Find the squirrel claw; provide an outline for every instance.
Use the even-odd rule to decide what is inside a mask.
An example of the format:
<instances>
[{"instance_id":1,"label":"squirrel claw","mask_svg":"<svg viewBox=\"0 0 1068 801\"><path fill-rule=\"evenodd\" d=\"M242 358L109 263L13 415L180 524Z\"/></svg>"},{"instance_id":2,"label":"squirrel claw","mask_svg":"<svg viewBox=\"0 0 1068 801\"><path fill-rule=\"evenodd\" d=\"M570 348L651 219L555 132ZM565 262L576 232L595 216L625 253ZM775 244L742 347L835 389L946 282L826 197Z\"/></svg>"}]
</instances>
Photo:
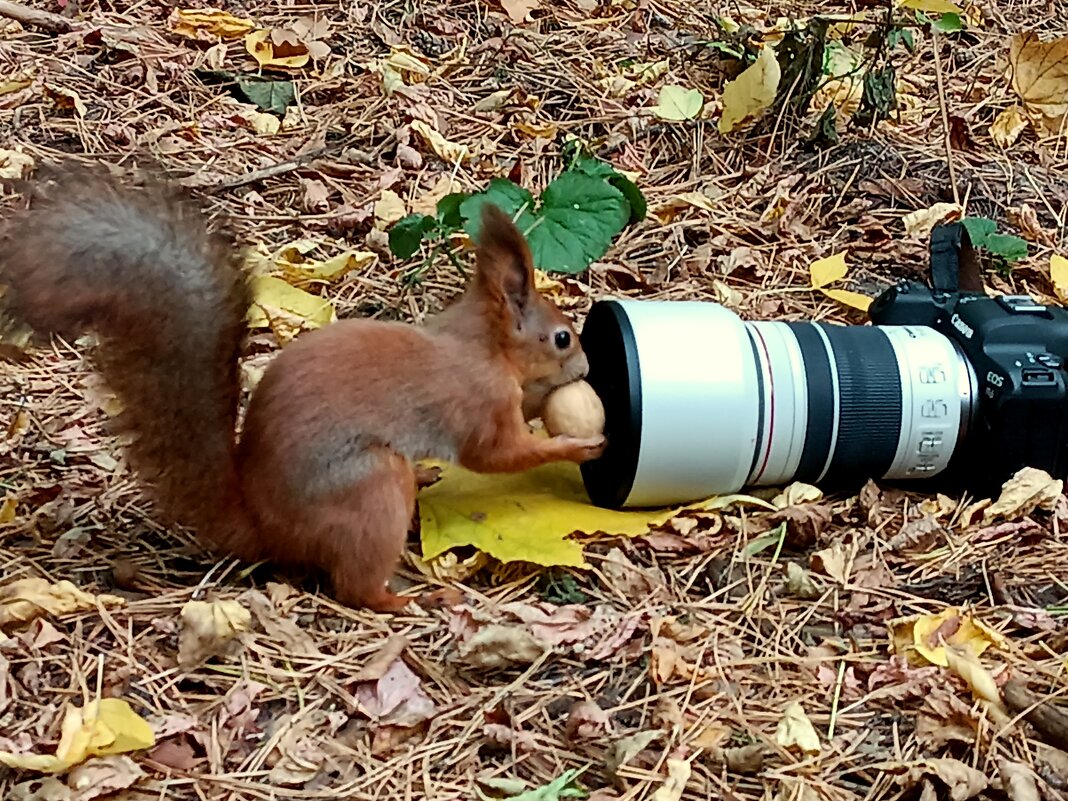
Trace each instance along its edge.
<instances>
[{"instance_id":1,"label":"squirrel claw","mask_svg":"<svg viewBox=\"0 0 1068 801\"><path fill-rule=\"evenodd\" d=\"M569 459L579 463L593 460L602 456L608 442L604 435L586 438L562 437L558 439L569 449Z\"/></svg>"}]
</instances>

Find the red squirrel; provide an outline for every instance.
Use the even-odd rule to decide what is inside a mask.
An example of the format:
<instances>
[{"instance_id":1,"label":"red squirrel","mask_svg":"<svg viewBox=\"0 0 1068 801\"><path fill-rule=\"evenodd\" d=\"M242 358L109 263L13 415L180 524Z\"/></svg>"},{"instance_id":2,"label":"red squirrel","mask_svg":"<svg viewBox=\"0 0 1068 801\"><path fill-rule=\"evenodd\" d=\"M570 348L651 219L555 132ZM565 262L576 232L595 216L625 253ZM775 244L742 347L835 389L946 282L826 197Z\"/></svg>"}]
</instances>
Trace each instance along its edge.
<instances>
[{"instance_id":1,"label":"red squirrel","mask_svg":"<svg viewBox=\"0 0 1068 801\"><path fill-rule=\"evenodd\" d=\"M236 434L239 399L239 361L251 297L234 242L221 228L212 229L198 205L162 183L135 188L88 169L62 167L54 184L38 190L29 207L9 214L0 231L0 283L8 285L8 310L40 334L97 333L96 364L124 407L116 423L130 436L129 463L150 487L162 515L196 530L206 544L242 559L326 570L340 603L382 612L398 611L414 598L393 593L386 587L399 562L414 513L417 485L412 461L427 458L451 461L477 472L517 472L557 460L587 461L603 453L605 438L538 437L526 422L550 390L586 376L588 364L571 323L536 287L529 245L508 216L490 203L484 207L473 275L461 297L423 326L350 318L301 335L273 358L251 397L240 438Z\"/></svg>"}]
</instances>

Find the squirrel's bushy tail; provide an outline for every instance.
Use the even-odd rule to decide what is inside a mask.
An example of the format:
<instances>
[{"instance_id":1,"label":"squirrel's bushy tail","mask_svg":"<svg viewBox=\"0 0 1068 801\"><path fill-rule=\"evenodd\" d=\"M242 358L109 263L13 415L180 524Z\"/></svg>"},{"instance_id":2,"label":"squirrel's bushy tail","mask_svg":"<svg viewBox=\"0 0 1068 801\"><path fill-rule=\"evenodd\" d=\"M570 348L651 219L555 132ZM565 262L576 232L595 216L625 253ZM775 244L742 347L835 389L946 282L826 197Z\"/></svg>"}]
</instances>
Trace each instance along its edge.
<instances>
[{"instance_id":1,"label":"squirrel's bushy tail","mask_svg":"<svg viewBox=\"0 0 1068 801\"><path fill-rule=\"evenodd\" d=\"M128 188L97 172L63 166L55 170L55 181L36 192L30 209L10 213L0 226L0 283L9 287L3 301L9 312L40 333L72 336L89 329L99 336L96 363L123 406L118 426L131 437L130 464L152 486L160 511L173 520L196 528L207 540L233 551L252 535L235 462L235 429L239 397L239 357L249 299L246 279L236 262L236 250L228 236L210 231L201 210L166 187Z\"/></svg>"}]
</instances>

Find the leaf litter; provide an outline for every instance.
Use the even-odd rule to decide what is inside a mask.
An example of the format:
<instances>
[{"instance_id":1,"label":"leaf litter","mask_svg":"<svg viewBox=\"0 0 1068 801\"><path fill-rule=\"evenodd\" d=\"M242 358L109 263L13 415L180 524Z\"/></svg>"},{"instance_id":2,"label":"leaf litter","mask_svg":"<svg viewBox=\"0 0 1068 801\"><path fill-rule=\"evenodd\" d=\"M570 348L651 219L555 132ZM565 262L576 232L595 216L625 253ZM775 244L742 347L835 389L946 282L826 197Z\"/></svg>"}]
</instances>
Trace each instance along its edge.
<instances>
[{"instance_id":1,"label":"leaf litter","mask_svg":"<svg viewBox=\"0 0 1068 801\"><path fill-rule=\"evenodd\" d=\"M81 714L79 764L52 777L32 769L0 771L0 798L113 798L254 801L267 789L306 797L476 798L475 776L499 777L478 790L491 798L822 798L981 797L995 788L1020 801L1053 796L1068 758L1026 722L997 722L1004 681L1023 678L1041 699L1062 693L1068 504L1050 477L1024 473L990 503L951 497L949 505L872 484L856 497L822 497L798 486L723 507L665 510L617 524L577 516L578 507L513 516L505 546L485 535L502 488L475 487L443 530L443 497L458 472L427 489L405 583L461 585L462 603L389 619L338 607L311 577L280 576L269 567L211 563L186 532L156 526L106 429L107 416L87 394L80 342L4 368L0 610L0 751L55 768L67 716ZM464 280L455 262L423 240L403 263L388 251L390 227L409 213L432 215L450 193L476 193L507 177L545 209L543 192L568 166L573 136L645 194L650 210L620 229L629 199L601 189L597 248L538 249L573 271L544 281L579 320L595 295L720 300L747 318L852 321L881 286L922 269L926 234L936 221L972 214L1026 240L1029 252L1006 273L983 276L998 290L1068 298L1068 251L1058 245L1065 202L1064 21L1048 3L900 2L893 13L908 24L888 51L898 78L897 106L884 121L857 127L874 68L864 41L880 24L875 14L835 11L809 109L794 120L782 95L806 84L788 53L792 28L804 27L827 4L779 3L772 17L749 7L522 2L360 7L310 3L297 10L82 6L61 36L7 20L0 114L10 135L0 156L0 177L17 181L57 153L133 165L147 149L234 221L258 259L250 364L266 358L302 331L353 315L419 320L454 295ZM83 713L93 699L127 704L108 730L135 730L110 742ZM972 138L947 171L940 98ZM814 155L804 148L830 105L837 143ZM959 15L964 30L936 36L919 16ZM561 212L550 202L546 219L567 234ZM447 240L462 263L465 234ZM942 91L931 54L939 47Z\"/></svg>"}]
</instances>

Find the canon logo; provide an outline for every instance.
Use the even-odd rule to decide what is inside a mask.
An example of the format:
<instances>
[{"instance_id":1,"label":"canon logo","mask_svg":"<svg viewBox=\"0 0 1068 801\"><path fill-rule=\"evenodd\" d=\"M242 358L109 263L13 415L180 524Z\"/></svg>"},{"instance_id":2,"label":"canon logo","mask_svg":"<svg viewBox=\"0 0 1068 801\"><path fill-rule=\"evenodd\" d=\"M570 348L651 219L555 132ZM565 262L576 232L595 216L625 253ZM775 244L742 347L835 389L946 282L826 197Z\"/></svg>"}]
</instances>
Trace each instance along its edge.
<instances>
[{"instance_id":1,"label":"canon logo","mask_svg":"<svg viewBox=\"0 0 1068 801\"><path fill-rule=\"evenodd\" d=\"M954 313L951 318L950 321L953 327L959 331L964 337L971 339L974 334L974 330L960 318L958 314Z\"/></svg>"}]
</instances>

